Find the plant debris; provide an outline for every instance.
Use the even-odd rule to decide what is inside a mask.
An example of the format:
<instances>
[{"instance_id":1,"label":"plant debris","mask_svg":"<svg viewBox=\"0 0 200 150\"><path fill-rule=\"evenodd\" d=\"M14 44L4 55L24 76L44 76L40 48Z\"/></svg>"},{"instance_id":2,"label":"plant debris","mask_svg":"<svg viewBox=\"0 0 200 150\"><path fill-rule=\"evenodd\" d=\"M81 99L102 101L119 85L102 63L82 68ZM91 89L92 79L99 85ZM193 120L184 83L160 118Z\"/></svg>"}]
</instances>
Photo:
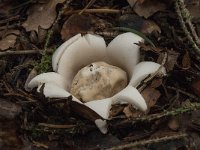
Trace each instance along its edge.
<instances>
[{"instance_id":1,"label":"plant debris","mask_svg":"<svg viewBox=\"0 0 200 150\"><path fill-rule=\"evenodd\" d=\"M111 149L139 149L143 150L148 149L199 149L200 142L200 112L200 36L200 16L199 14L200 0L178 0L174 1L148 0L129 0L125 1L115 0L110 1L102 0L85 0L81 1L75 0L46 0L30 1L22 0L14 2L10 0L3 0L0 5L0 112L0 149ZM149 76L137 87L148 104L148 111L144 113L136 110L134 106L126 104L112 106L108 123L108 134L105 135L101 134L93 123L100 116L86 106L73 101L71 96L67 98L45 98L43 94L27 88L27 84L33 77L42 72L47 72L52 71L51 64L52 52L60 45L71 37L79 33L85 34L89 33L103 36L107 44L112 39L122 32L132 32L137 34L145 39L145 43L132 43L141 46L141 61L153 61L159 63L166 68L167 72L164 77L157 76L159 71L154 74Z\"/></svg>"}]
</instances>

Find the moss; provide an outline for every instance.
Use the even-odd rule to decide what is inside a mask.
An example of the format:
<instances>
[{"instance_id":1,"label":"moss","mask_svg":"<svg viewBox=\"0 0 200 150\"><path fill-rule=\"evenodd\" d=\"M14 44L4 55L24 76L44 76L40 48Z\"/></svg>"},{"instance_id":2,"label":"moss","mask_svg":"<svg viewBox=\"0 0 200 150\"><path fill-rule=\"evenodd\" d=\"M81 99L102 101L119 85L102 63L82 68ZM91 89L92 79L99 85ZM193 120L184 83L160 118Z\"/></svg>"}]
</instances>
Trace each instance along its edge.
<instances>
[{"instance_id":1,"label":"moss","mask_svg":"<svg viewBox=\"0 0 200 150\"><path fill-rule=\"evenodd\" d=\"M39 74L42 73L43 73L47 72L52 71L52 63L51 65L52 58L52 54L46 54L44 55L43 55L40 62L38 63L36 63L35 67Z\"/></svg>"}]
</instances>

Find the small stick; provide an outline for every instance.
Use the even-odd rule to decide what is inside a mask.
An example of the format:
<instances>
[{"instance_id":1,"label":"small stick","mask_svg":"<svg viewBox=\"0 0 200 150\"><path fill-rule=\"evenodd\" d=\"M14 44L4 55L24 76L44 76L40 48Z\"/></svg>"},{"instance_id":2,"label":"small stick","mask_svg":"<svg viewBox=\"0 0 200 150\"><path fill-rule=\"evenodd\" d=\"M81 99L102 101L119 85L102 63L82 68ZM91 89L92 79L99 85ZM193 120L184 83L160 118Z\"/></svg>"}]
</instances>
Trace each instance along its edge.
<instances>
[{"instance_id":1,"label":"small stick","mask_svg":"<svg viewBox=\"0 0 200 150\"><path fill-rule=\"evenodd\" d=\"M13 50L9 50L1 52L0 53L0 58L1 56L16 55L22 55L37 54L42 54L43 50L15 50L17 51ZM53 52L51 50L47 50L48 54L49 53Z\"/></svg>"},{"instance_id":2,"label":"small stick","mask_svg":"<svg viewBox=\"0 0 200 150\"><path fill-rule=\"evenodd\" d=\"M138 146L143 146L149 144L158 143L172 140L184 138L188 136L186 133L179 133L174 135L168 136L155 138L146 140L142 140L126 144L122 145L121 145L107 149L108 150L117 150L128 149Z\"/></svg>"},{"instance_id":3,"label":"small stick","mask_svg":"<svg viewBox=\"0 0 200 150\"><path fill-rule=\"evenodd\" d=\"M20 15L15 15L17 16L11 16L11 17L0 21L0 24L7 23L7 22L19 19Z\"/></svg>"},{"instance_id":4,"label":"small stick","mask_svg":"<svg viewBox=\"0 0 200 150\"><path fill-rule=\"evenodd\" d=\"M32 140L33 145L39 148L49 149L49 147L45 144L39 142L33 141Z\"/></svg>"},{"instance_id":5,"label":"small stick","mask_svg":"<svg viewBox=\"0 0 200 150\"><path fill-rule=\"evenodd\" d=\"M72 128L77 126L75 125L60 125L50 124L44 123L40 123L37 125L42 126L50 128L61 129L67 129Z\"/></svg>"},{"instance_id":6,"label":"small stick","mask_svg":"<svg viewBox=\"0 0 200 150\"><path fill-rule=\"evenodd\" d=\"M106 9L85 9L83 13L101 13L114 14L118 14L122 13L122 11L117 9L108 9L104 8ZM75 10L71 11L65 10L64 15L68 15L80 13L82 10Z\"/></svg>"},{"instance_id":7,"label":"small stick","mask_svg":"<svg viewBox=\"0 0 200 150\"><path fill-rule=\"evenodd\" d=\"M80 15L88 8L93 4L94 4L96 0L90 0L90 1L83 10L80 11L79 14Z\"/></svg>"}]
</instances>

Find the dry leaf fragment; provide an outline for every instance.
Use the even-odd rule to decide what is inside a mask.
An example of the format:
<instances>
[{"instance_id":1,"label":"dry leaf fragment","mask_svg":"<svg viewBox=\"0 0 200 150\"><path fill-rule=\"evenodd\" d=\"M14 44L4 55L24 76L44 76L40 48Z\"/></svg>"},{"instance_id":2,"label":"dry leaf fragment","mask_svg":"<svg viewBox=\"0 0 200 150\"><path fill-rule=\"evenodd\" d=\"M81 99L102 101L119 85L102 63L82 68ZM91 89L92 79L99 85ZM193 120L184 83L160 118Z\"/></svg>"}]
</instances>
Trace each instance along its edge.
<instances>
[{"instance_id":1,"label":"dry leaf fragment","mask_svg":"<svg viewBox=\"0 0 200 150\"><path fill-rule=\"evenodd\" d=\"M18 136L17 131L19 130L16 122L12 120L0 120L0 130L1 128L0 133L1 133L0 136L0 149L8 150L8 149L12 150L10 149L20 149L21 145L22 147L22 142L20 138Z\"/></svg>"},{"instance_id":2,"label":"dry leaf fragment","mask_svg":"<svg viewBox=\"0 0 200 150\"><path fill-rule=\"evenodd\" d=\"M177 60L179 56L179 53L176 52L171 50L168 50L168 54L166 63L164 64L166 65L164 65L167 70L167 72L172 71L175 65L176 63L177 65ZM164 57L164 53L161 53L158 58L157 62L160 63L162 63Z\"/></svg>"},{"instance_id":3,"label":"dry leaf fragment","mask_svg":"<svg viewBox=\"0 0 200 150\"><path fill-rule=\"evenodd\" d=\"M109 115L110 117L114 117L121 113L121 111L122 113L125 106L116 104L117 105L112 105Z\"/></svg>"},{"instance_id":4,"label":"dry leaf fragment","mask_svg":"<svg viewBox=\"0 0 200 150\"><path fill-rule=\"evenodd\" d=\"M190 57L188 52L187 50L182 59L182 69L189 69L191 66L191 62Z\"/></svg>"},{"instance_id":5,"label":"dry leaf fragment","mask_svg":"<svg viewBox=\"0 0 200 150\"><path fill-rule=\"evenodd\" d=\"M142 112L137 110L133 108L133 106L129 104L129 105L124 108L123 112L127 118L134 118L142 116L144 113L142 113Z\"/></svg>"},{"instance_id":6,"label":"dry leaf fragment","mask_svg":"<svg viewBox=\"0 0 200 150\"><path fill-rule=\"evenodd\" d=\"M142 92L143 93L141 93L145 100L148 106L148 108L149 108L153 107L156 103L160 96L161 95L159 91L154 88L149 87L145 88Z\"/></svg>"},{"instance_id":7,"label":"dry leaf fragment","mask_svg":"<svg viewBox=\"0 0 200 150\"><path fill-rule=\"evenodd\" d=\"M191 15L194 19L199 19L200 17L200 4L199 0L186 0L185 2L186 6L189 11Z\"/></svg>"},{"instance_id":8,"label":"dry leaf fragment","mask_svg":"<svg viewBox=\"0 0 200 150\"><path fill-rule=\"evenodd\" d=\"M63 0L49 0L49 2L44 4L36 4L31 7L28 13L28 17L27 20L21 25L27 30L25 31L29 31L33 30L37 32L38 32L38 27L41 26L41 28L46 29L50 28L53 23L55 19L57 14L56 13L56 6L58 3L62 3L65 1Z\"/></svg>"},{"instance_id":9,"label":"dry leaf fragment","mask_svg":"<svg viewBox=\"0 0 200 150\"><path fill-rule=\"evenodd\" d=\"M161 33L161 29L160 28L154 21L150 20L145 20L143 24L143 26L141 32L147 35L149 35L153 33L157 33L160 34Z\"/></svg>"},{"instance_id":10,"label":"dry leaf fragment","mask_svg":"<svg viewBox=\"0 0 200 150\"><path fill-rule=\"evenodd\" d=\"M152 33L156 33L160 34L161 33L161 29L160 28L154 21L145 19L144 18L139 16L135 14L127 14L120 16L118 20L119 26L122 27L132 28L141 32L147 35L151 35Z\"/></svg>"},{"instance_id":11,"label":"dry leaf fragment","mask_svg":"<svg viewBox=\"0 0 200 150\"><path fill-rule=\"evenodd\" d=\"M192 85L192 89L195 94L199 97L200 97L200 79L197 79L193 81Z\"/></svg>"},{"instance_id":12,"label":"dry leaf fragment","mask_svg":"<svg viewBox=\"0 0 200 150\"><path fill-rule=\"evenodd\" d=\"M16 35L8 35L0 41L0 50L5 50L9 48L13 48L15 44L17 37Z\"/></svg>"},{"instance_id":13,"label":"dry leaf fragment","mask_svg":"<svg viewBox=\"0 0 200 150\"><path fill-rule=\"evenodd\" d=\"M0 99L0 118L7 119L13 119L21 112L21 108L20 106L10 102Z\"/></svg>"},{"instance_id":14,"label":"dry leaf fragment","mask_svg":"<svg viewBox=\"0 0 200 150\"><path fill-rule=\"evenodd\" d=\"M28 84L38 73L36 69L34 67L29 74L26 80L24 87L26 91L32 91L30 90L32 89L28 88Z\"/></svg>"},{"instance_id":15,"label":"dry leaf fragment","mask_svg":"<svg viewBox=\"0 0 200 150\"><path fill-rule=\"evenodd\" d=\"M162 83L162 78L157 78L153 79L153 81L151 83L150 87L155 88L159 87Z\"/></svg>"},{"instance_id":16,"label":"dry leaf fragment","mask_svg":"<svg viewBox=\"0 0 200 150\"><path fill-rule=\"evenodd\" d=\"M132 8L137 2L139 3L142 3L146 0L127 0L127 1Z\"/></svg>"},{"instance_id":17,"label":"dry leaf fragment","mask_svg":"<svg viewBox=\"0 0 200 150\"><path fill-rule=\"evenodd\" d=\"M177 131L179 128L179 123L175 118L171 118L173 119L170 119L168 123L168 127L172 130Z\"/></svg>"},{"instance_id":18,"label":"dry leaf fragment","mask_svg":"<svg viewBox=\"0 0 200 150\"><path fill-rule=\"evenodd\" d=\"M157 53L159 53L165 50L157 47L154 47L150 45L145 45L145 43L139 42L139 44L136 44L140 46L142 50L147 51L151 51ZM163 56L164 56L164 55L163 54Z\"/></svg>"},{"instance_id":19,"label":"dry leaf fragment","mask_svg":"<svg viewBox=\"0 0 200 150\"><path fill-rule=\"evenodd\" d=\"M142 3L136 3L133 9L134 9L135 12L140 16L142 16L146 18L150 17L150 16L159 11L164 11L166 9L166 5L159 0L147 0Z\"/></svg>"},{"instance_id":20,"label":"dry leaf fragment","mask_svg":"<svg viewBox=\"0 0 200 150\"><path fill-rule=\"evenodd\" d=\"M92 20L91 16L87 15L81 15L75 14L73 15L67 19L63 25L61 32L62 40L65 41L69 39L71 37L79 33L85 33L91 29Z\"/></svg>"},{"instance_id":21,"label":"dry leaf fragment","mask_svg":"<svg viewBox=\"0 0 200 150\"><path fill-rule=\"evenodd\" d=\"M3 36L2 40L0 40L0 50L5 50L9 48L13 48L15 44L17 37L18 34L19 36L20 32L19 30L9 30L5 32L3 31L2 30L2 35L0 36Z\"/></svg>"}]
</instances>

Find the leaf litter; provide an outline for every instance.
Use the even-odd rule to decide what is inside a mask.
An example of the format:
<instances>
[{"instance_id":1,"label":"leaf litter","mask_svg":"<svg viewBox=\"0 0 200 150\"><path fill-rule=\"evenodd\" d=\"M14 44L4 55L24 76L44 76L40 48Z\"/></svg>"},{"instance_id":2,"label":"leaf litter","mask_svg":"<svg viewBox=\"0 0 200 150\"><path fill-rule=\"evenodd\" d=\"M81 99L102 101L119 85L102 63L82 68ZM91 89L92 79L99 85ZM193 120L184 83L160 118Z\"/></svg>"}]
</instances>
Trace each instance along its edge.
<instances>
[{"instance_id":1,"label":"leaf litter","mask_svg":"<svg viewBox=\"0 0 200 150\"><path fill-rule=\"evenodd\" d=\"M27 3L23 0L21 4L15 3L9 6L9 0L5 0L0 6L5 9L0 9L0 52L6 52L13 53L13 55L2 55L0 62L1 66L0 71L0 126L1 130L0 137L0 149L37 149L41 148L48 149L104 149L108 148L113 149L123 149L137 147L137 149L157 149L168 146L173 149L184 148L198 148L199 140L192 141L192 139L199 139L199 135L195 133L200 131L199 115L198 110L200 106L199 102L200 98L200 72L199 61L193 51L192 45L188 41L185 30L180 27L181 23L173 2L156 0L152 1L146 0L130 0L122 2L115 0L108 3L105 0L95 1L88 5L90 1L85 0L81 2L74 0L66 1L62 0L54 1L31 1ZM106 43L124 30L110 30L116 27L123 27L127 30L141 32L153 43L154 47L148 43L138 43L142 51L141 55L143 60L162 63L167 53L167 58L164 64L167 70L167 75L163 78L157 77L147 82L141 92L145 99L148 105L148 110L145 114L140 112L130 105L113 105L110 112L111 120L108 121L109 125L109 134L103 135L98 131L92 122L99 116L90 109L72 101L70 97L63 99L49 99L36 92L30 92L24 84L37 74L36 67L38 63L51 72L47 59L40 64L40 60L47 58L44 51L45 44L52 51L64 41L78 33L94 33L106 37ZM185 1L185 5L189 10L191 14L193 23L197 28L198 35L199 17L197 8L199 7L199 0L192 1ZM26 54L31 50L36 50L41 52ZM191 31L192 36L194 39L194 35Z\"/></svg>"}]
</instances>

